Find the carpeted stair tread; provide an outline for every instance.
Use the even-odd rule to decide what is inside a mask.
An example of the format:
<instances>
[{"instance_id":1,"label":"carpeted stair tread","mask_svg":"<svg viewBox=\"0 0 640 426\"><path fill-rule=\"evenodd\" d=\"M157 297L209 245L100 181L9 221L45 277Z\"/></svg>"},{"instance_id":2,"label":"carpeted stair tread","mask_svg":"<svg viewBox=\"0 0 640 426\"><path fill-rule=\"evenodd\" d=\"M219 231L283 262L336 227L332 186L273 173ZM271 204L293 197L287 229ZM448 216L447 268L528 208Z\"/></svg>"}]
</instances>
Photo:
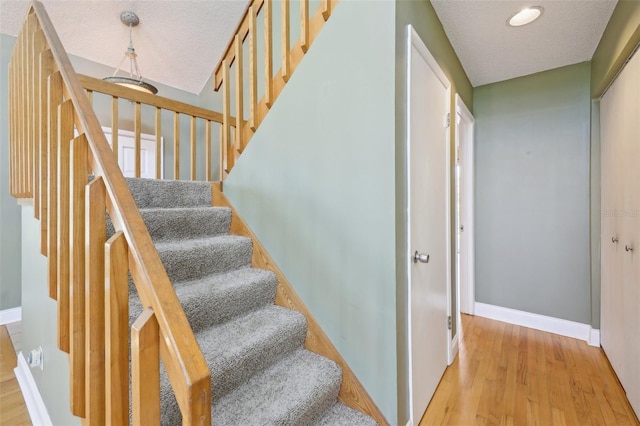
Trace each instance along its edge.
<instances>
[{"instance_id":1,"label":"carpeted stair tread","mask_svg":"<svg viewBox=\"0 0 640 426\"><path fill-rule=\"evenodd\" d=\"M182 207L178 208L154 208L140 209L141 215L154 242L162 242L175 239L200 238L224 234L228 233L231 221L231 211L229 208L217 207Z\"/></svg>"},{"instance_id":2,"label":"carpeted stair tread","mask_svg":"<svg viewBox=\"0 0 640 426\"><path fill-rule=\"evenodd\" d=\"M184 240L173 240L156 244L156 248L168 275L172 282L193 280L208 275L225 272L249 266L251 261L252 253L252 242L250 238L232 235L221 235L212 237Z\"/></svg>"},{"instance_id":3,"label":"carpeted stair tread","mask_svg":"<svg viewBox=\"0 0 640 426\"><path fill-rule=\"evenodd\" d=\"M199 343L212 375L212 397L214 401L257 373L266 369L303 345L307 330L306 319L300 312L274 305L270 305L224 324L204 330L196 334Z\"/></svg>"},{"instance_id":4,"label":"carpeted stair tread","mask_svg":"<svg viewBox=\"0 0 640 426\"><path fill-rule=\"evenodd\" d=\"M180 282L174 284L177 295L180 300L186 315L194 332L219 324L274 302L277 285L277 278L273 272L255 268L244 268L225 273L212 275L194 281Z\"/></svg>"},{"instance_id":5,"label":"carpeted stair tread","mask_svg":"<svg viewBox=\"0 0 640 426\"><path fill-rule=\"evenodd\" d=\"M127 183L133 196L138 208L146 208L163 207L167 208L180 207L212 206L212 195L211 184L208 182L184 181L157 180L153 179L126 178Z\"/></svg>"},{"instance_id":6,"label":"carpeted stair tread","mask_svg":"<svg viewBox=\"0 0 640 426\"><path fill-rule=\"evenodd\" d=\"M314 419L318 418L335 403L340 388L342 373L340 367L332 361L303 349L299 349L270 368L254 376L247 382L222 398L212 406L212 424L223 425L310 425Z\"/></svg>"},{"instance_id":7,"label":"carpeted stair tread","mask_svg":"<svg viewBox=\"0 0 640 426\"><path fill-rule=\"evenodd\" d=\"M333 361L303 349L308 323L301 313L274 304L278 283L273 272L250 267L253 250L251 238L230 235L231 209L212 206L211 184L207 182L173 181L128 178L127 182L167 273L194 333L211 373L212 393L212 423L216 425L331 425L370 426L376 424L372 419L337 402L342 376L341 368ZM177 425L182 423L180 411L169 382L165 368L161 365L161 425ZM129 318L132 323L142 313L142 304L130 278ZM112 223L108 220L107 235L114 234Z\"/></svg>"},{"instance_id":8,"label":"carpeted stair tread","mask_svg":"<svg viewBox=\"0 0 640 426\"><path fill-rule=\"evenodd\" d=\"M322 417L314 422L312 426L377 426L377 423L371 418L353 409L352 409L341 403L335 403L330 409L326 411Z\"/></svg>"}]
</instances>

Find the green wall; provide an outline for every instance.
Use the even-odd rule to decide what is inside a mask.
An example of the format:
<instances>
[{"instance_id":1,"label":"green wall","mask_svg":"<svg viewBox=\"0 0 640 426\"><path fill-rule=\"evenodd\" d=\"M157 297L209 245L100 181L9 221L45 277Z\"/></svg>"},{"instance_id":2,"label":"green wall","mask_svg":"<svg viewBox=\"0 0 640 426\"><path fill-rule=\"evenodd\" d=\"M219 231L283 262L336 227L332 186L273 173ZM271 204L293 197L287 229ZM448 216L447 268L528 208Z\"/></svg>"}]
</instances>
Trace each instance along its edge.
<instances>
[{"instance_id":1,"label":"green wall","mask_svg":"<svg viewBox=\"0 0 640 426\"><path fill-rule=\"evenodd\" d=\"M619 0L593 56L591 64L591 93L594 98L602 95L634 48L640 43L640 0Z\"/></svg>"},{"instance_id":2,"label":"green wall","mask_svg":"<svg viewBox=\"0 0 640 426\"><path fill-rule=\"evenodd\" d=\"M387 418L396 424L396 344L394 166L394 2L350 2L346 1L339 4L225 182L225 193L267 249Z\"/></svg>"},{"instance_id":3,"label":"green wall","mask_svg":"<svg viewBox=\"0 0 640 426\"><path fill-rule=\"evenodd\" d=\"M10 195L9 178L9 137L7 88L8 84L8 66L15 41L15 37L0 34L0 179L0 311L21 306L21 273L20 262L21 240L20 229L21 215L17 200Z\"/></svg>"},{"instance_id":4,"label":"green wall","mask_svg":"<svg viewBox=\"0 0 640 426\"><path fill-rule=\"evenodd\" d=\"M408 227L407 223L406 156L406 91L407 25L411 24L436 60L451 83L451 116L455 118L455 94L459 93L468 108L473 110L473 89L458 59L430 2L426 0L398 0L396 4L395 48L396 52L395 109L395 144L396 230L396 257L397 305L396 320L397 324L398 390L398 424L405 425L409 419L408 344L407 318L408 312L408 280L406 268L407 260L406 248ZM455 284L456 280L455 262L452 262L452 312L455 312L456 299ZM455 126L451 126L451 133L450 137L452 150L450 158L454 159ZM457 332L456 316L453 316L453 334ZM453 224L455 211L452 204L451 212ZM452 246L452 259L455 259L454 253L455 247ZM452 203L455 198L452 193ZM455 169L451 166L452 174Z\"/></svg>"},{"instance_id":5,"label":"green wall","mask_svg":"<svg viewBox=\"0 0 640 426\"><path fill-rule=\"evenodd\" d=\"M69 426L80 424L80 419L72 415L70 411L70 396L69 361L68 355L57 348L57 302L48 297L47 270L47 260L39 251L40 222L34 218L33 206L22 206L22 276L23 280L22 289L22 321L21 342L23 354L27 354L32 349L42 346L44 359L43 370L36 368L30 369L46 407L53 424Z\"/></svg>"},{"instance_id":6,"label":"green wall","mask_svg":"<svg viewBox=\"0 0 640 426\"><path fill-rule=\"evenodd\" d=\"M583 323L592 324L590 277L590 120L590 63L583 63L511 80L474 88L474 112L476 120L476 195L476 300L481 302Z\"/></svg>"}]
</instances>

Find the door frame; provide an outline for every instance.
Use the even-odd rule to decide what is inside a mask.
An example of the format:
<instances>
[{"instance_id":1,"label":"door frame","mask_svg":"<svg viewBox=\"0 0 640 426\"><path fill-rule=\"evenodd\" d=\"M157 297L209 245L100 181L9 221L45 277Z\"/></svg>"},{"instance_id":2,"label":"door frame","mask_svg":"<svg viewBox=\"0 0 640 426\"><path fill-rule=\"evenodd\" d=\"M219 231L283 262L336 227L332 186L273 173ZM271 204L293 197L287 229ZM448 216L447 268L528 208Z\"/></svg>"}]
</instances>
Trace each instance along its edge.
<instances>
[{"instance_id":1,"label":"door frame","mask_svg":"<svg viewBox=\"0 0 640 426\"><path fill-rule=\"evenodd\" d=\"M405 133L406 155L405 159L407 166L406 170L407 198L407 244L405 248L407 255L407 260L405 265L407 276L407 289L408 301L406 322L408 333L407 343L409 366L408 364L409 402L409 425L421 420L413 418L413 376L411 308L412 260L411 218L410 214L411 198L410 192L411 184L411 169L410 165L411 145L411 63L412 57L411 48L415 47L445 87L446 93L445 109L448 113L443 119L443 127L447 129L445 143L446 160L445 171L447 177L445 181L445 190L446 228L446 246L445 250L446 264L446 311L448 316L452 316L451 259L452 236L451 223L451 144L450 130L451 122L450 118L451 104L451 84L439 65L412 25L408 25L406 37L407 60L406 65L406 87L405 106L406 110ZM447 324L441 325L447 330L446 337L446 344L448 365L452 363L451 354L451 329L447 329Z\"/></svg>"},{"instance_id":2,"label":"door frame","mask_svg":"<svg viewBox=\"0 0 640 426\"><path fill-rule=\"evenodd\" d=\"M455 132L455 155L457 160L461 144L465 145L463 150L465 154L462 159L461 168L465 169L463 184L465 188L463 202L466 208L464 213L465 231L460 233L460 223L459 210L456 205L456 245L459 238L464 240L468 251L466 259L460 258L460 263L456 262L456 313L458 328L459 329L462 310L471 315L475 315L475 217L474 208L475 190L474 167L475 135L475 119L460 96L456 93L455 98L456 111ZM462 135L460 129L462 122L469 126L466 134ZM461 270L466 267L466 281L461 280ZM456 173L456 193L458 186L458 177ZM456 194L456 202L458 202L458 194ZM466 303L462 303L463 295ZM456 255L459 250L456 246Z\"/></svg>"}]
</instances>

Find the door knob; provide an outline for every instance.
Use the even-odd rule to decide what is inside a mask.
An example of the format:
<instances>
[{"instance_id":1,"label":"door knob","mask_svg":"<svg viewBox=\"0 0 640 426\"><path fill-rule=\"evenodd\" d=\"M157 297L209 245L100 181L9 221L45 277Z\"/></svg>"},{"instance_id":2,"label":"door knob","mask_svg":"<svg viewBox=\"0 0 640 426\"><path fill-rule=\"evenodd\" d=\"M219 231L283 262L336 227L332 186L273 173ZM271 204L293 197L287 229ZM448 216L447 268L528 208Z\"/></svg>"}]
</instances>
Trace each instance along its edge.
<instances>
[{"instance_id":1,"label":"door knob","mask_svg":"<svg viewBox=\"0 0 640 426\"><path fill-rule=\"evenodd\" d=\"M630 245L625 245L625 251L629 252L632 251L633 251L633 245L629 244Z\"/></svg>"},{"instance_id":2,"label":"door knob","mask_svg":"<svg viewBox=\"0 0 640 426\"><path fill-rule=\"evenodd\" d=\"M418 263L418 261L422 263L428 263L430 258L430 255L428 254L422 254L420 253L416 250L413 256L413 261L414 263Z\"/></svg>"},{"instance_id":3,"label":"door knob","mask_svg":"<svg viewBox=\"0 0 640 426\"><path fill-rule=\"evenodd\" d=\"M615 236L611 238L612 243L617 243L619 240L617 236Z\"/></svg>"}]
</instances>

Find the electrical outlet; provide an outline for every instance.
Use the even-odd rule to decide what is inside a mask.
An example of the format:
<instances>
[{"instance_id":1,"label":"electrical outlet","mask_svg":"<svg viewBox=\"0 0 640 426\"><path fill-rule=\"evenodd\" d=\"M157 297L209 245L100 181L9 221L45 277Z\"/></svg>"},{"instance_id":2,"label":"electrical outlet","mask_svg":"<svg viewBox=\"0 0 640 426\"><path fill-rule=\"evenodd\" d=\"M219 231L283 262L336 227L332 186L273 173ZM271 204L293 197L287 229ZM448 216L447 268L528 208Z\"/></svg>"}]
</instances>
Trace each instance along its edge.
<instances>
[{"instance_id":1,"label":"electrical outlet","mask_svg":"<svg viewBox=\"0 0 640 426\"><path fill-rule=\"evenodd\" d=\"M39 367L42 371L44 367L43 350L41 346L37 348L30 351L27 356L27 362L31 368Z\"/></svg>"}]
</instances>

